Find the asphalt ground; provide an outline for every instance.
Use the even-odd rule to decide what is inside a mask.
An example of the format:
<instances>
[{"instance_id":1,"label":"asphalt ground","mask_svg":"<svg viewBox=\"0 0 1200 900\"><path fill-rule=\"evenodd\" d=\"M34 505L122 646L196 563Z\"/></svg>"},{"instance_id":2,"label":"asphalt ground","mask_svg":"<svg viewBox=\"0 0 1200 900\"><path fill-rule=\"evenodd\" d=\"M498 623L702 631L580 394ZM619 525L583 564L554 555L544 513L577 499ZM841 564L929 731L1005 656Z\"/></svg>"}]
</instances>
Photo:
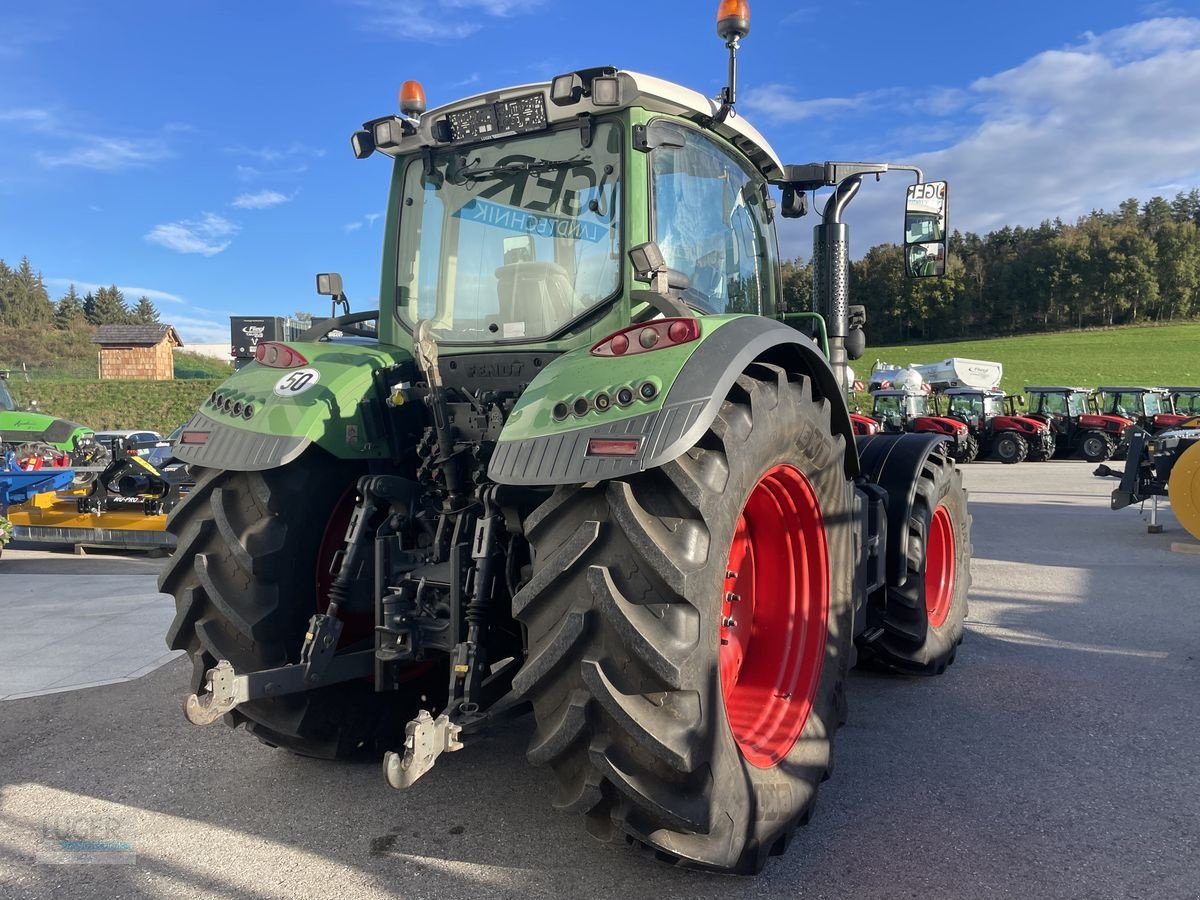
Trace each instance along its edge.
<instances>
[{"instance_id":1,"label":"asphalt ground","mask_svg":"<svg viewBox=\"0 0 1200 900\"><path fill-rule=\"evenodd\" d=\"M1137 510L1108 511L1110 483L1092 478L1087 463L968 466L976 554L969 626L956 664L940 679L912 680L857 674L850 680L850 721L837 736L835 777L823 787L816 818L755 880L675 870L617 845L595 843L577 818L551 809L552 774L525 763L529 719L512 721L447 757L407 794L386 788L378 764L327 764L268 749L241 731L188 726L179 711L189 664L178 659L134 681L0 702L0 897L126 896L408 898L529 897L1086 897L1200 897L1200 556L1171 551L1172 542L1189 540L1165 510L1166 534L1149 535ZM151 586L154 566L134 561L137 574ZM64 852L62 840L83 841Z\"/></svg>"}]
</instances>

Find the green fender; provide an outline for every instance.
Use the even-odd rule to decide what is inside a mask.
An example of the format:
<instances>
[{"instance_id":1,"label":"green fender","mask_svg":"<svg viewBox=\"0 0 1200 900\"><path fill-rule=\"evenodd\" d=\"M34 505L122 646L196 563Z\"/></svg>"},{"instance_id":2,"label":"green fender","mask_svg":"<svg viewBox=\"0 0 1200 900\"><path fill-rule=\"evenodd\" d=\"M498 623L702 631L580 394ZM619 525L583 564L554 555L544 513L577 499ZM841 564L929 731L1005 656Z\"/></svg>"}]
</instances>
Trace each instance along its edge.
<instances>
[{"instance_id":1,"label":"green fender","mask_svg":"<svg viewBox=\"0 0 1200 900\"><path fill-rule=\"evenodd\" d=\"M539 373L521 397L504 427L489 465L489 477L500 484L547 485L583 483L622 476L663 465L688 451L709 428L734 381L752 362L768 362L810 377L813 393L830 401L832 430L846 439L846 477L858 475L858 461L849 414L833 373L819 349L809 338L773 319L748 315L700 317L701 338L685 344L621 357L592 356L588 347L561 355ZM639 438L637 453L628 457L588 456L588 442L597 438ZM636 399L622 408L615 399L622 386L632 388ZM572 410L565 419L555 416L555 407L564 402ZM607 409L597 409L596 397L602 393L611 399ZM645 400L639 390L649 384L653 399ZM578 415L573 404L582 398Z\"/></svg>"},{"instance_id":2,"label":"green fender","mask_svg":"<svg viewBox=\"0 0 1200 900\"><path fill-rule=\"evenodd\" d=\"M375 370L414 362L410 353L390 345L328 342L301 342L286 344L306 359L306 365L292 368L270 368L254 362L239 370L216 390L186 426L175 448L176 457L192 465L239 471L256 471L287 465L313 444L338 458L360 460L387 457L386 443L370 412Z\"/></svg>"}]
</instances>

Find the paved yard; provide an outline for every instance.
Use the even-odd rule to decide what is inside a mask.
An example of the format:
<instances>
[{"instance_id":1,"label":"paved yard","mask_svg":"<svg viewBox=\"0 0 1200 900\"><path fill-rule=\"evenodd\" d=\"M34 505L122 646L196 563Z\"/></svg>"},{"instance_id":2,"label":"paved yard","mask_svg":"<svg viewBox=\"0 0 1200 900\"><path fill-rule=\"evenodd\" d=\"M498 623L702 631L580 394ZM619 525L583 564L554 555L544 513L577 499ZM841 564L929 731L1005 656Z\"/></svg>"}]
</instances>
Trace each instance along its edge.
<instances>
[{"instance_id":1,"label":"paved yard","mask_svg":"<svg viewBox=\"0 0 1200 900\"><path fill-rule=\"evenodd\" d=\"M753 881L677 871L588 837L577 818L550 809L551 775L523 761L530 723L521 719L467 745L404 795L387 789L376 764L333 765L273 752L239 731L187 726L178 709L189 664L180 659L130 682L0 702L0 893L3 897L116 896L430 898L533 896L578 897L1196 897L1200 881L1200 557L1170 551L1172 541L1187 540L1168 512L1165 535L1148 535L1137 510L1108 511L1108 483L1092 478L1085 463L977 465L967 468L975 524L974 586L968 635L956 664L945 677L917 682L859 675L850 682L851 721L837 737L837 772L823 790L818 815L787 853ZM164 648L142 632L165 629L170 603L152 600L155 562L9 558L0 561L0 630L24 628L25 641L3 643L70 679L88 678L78 653L95 651L96 665L145 644L149 666ZM55 625L66 612L96 614L89 626L60 630L39 648L12 598L23 596ZM108 841L110 865L47 865L62 837Z\"/></svg>"}]
</instances>

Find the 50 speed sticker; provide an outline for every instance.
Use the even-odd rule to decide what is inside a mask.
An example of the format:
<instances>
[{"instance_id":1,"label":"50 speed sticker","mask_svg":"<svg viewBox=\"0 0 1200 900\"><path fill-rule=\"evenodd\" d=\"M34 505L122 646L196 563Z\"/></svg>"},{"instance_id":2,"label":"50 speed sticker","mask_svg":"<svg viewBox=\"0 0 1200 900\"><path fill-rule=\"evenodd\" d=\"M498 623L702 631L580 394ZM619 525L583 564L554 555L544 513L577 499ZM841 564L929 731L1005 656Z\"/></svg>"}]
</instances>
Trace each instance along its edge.
<instances>
[{"instance_id":1,"label":"50 speed sticker","mask_svg":"<svg viewBox=\"0 0 1200 900\"><path fill-rule=\"evenodd\" d=\"M293 397L303 393L317 384L320 379L320 372L313 368L304 368L292 371L280 378L274 388L274 394L281 397Z\"/></svg>"}]
</instances>

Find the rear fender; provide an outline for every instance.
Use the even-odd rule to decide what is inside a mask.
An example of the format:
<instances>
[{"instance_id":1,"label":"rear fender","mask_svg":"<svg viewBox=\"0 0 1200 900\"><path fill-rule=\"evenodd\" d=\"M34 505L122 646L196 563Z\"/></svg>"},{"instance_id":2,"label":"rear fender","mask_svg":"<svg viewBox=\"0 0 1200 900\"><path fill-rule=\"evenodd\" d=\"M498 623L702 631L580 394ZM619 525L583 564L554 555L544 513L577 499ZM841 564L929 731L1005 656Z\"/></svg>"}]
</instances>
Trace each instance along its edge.
<instances>
[{"instance_id":1,"label":"rear fender","mask_svg":"<svg viewBox=\"0 0 1200 900\"><path fill-rule=\"evenodd\" d=\"M686 344L620 357L594 357L586 347L560 356L542 370L525 391L507 421L489 465L489 478L501 484L574 484L620 477L663 465L692 448L710 426L736 378L754 362L770 363L810 378L814 396L829 400L833 433L844 437L847 449L845 463L847 478L858 474L858 464L849 412L831 368L813 341L776 320L756 316L701 316L701 338ZM635 438L640 441L636 455L628 457L588 457L588 441L598 438ZM637 398L624 408L615 401L621 388L629 387ZM560 402L572 410L564 419L554 417L554 411ZM610 402L605 410L597 409L596 398L603 394ZM646 384L652 400L640 394ZM581 414L573 410L578 400Z\"/></svg>"},{"instance_id":2,"label":"rear fender","mask_svg":"<svg viewBox=\"0 0 1200 900\"><path fill-rule=\"evenodd\" d=\"M945 443L944 438L933 434L910 433L897 435L883 434L857 438L857 446L862 475L866 480L883 488L887 492L886 515L888 541L886 564L890 583L902 583L907 576L908 524L912 513L919 476L925 461Z\"/></svg>"},{"instance_id":3,"label":"rear fender","mask_svg":"<svg viewBox=\"0 0 1200 900\"><path fill-rule=\"evenodd\" d=\"M373 372L392 366L412 366L412 357L405 350L387 345L369 345L328 342L299 342L287 344L308 361L304 366L288 369L267 367L257 363L247 365L222 384L184 428L184 434L174 448L174 456L192 465L240 471L256 471L287 465L314 444L340 459L364 460L385 457L389 449L371 410L374 397Z\"/></svg>"}]
</instances>

